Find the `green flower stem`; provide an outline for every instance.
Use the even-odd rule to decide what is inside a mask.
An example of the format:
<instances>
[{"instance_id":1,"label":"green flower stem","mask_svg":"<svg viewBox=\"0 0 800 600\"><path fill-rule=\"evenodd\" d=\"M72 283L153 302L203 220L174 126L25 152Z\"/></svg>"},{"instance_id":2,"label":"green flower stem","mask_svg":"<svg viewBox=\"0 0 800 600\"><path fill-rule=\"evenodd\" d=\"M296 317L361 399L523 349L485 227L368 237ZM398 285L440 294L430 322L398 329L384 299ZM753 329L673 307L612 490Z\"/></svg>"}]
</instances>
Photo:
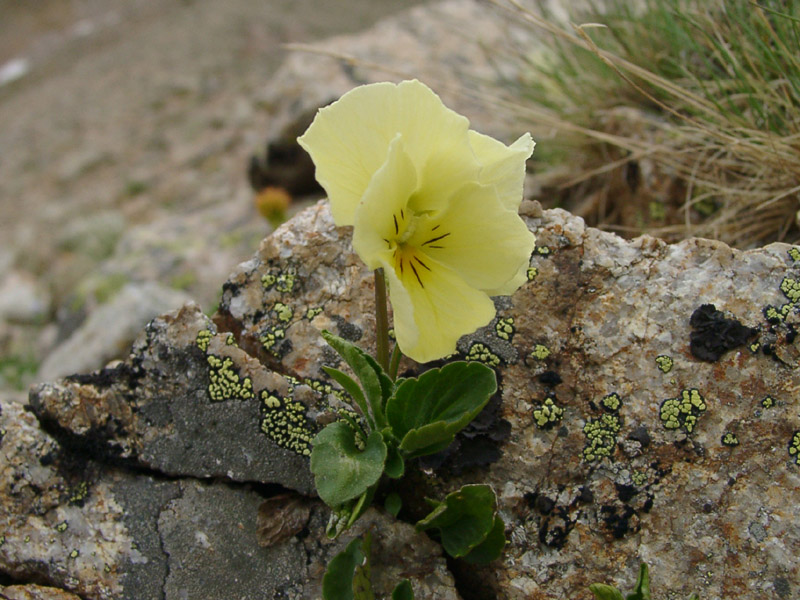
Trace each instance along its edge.
<instances>
[{"instance_id":1,"label":"green flower stem","mask_svg":"<svg viewBox=\"0 0 800 600\"><path fill-rule=\"evenodd\" d=\"M388 332L389 328L387 303L386 286L383 270L379 268L374 271L375 279L376 323L376 359L379 365L388 373L389 371Z\"/></svg>"}]
</instances>

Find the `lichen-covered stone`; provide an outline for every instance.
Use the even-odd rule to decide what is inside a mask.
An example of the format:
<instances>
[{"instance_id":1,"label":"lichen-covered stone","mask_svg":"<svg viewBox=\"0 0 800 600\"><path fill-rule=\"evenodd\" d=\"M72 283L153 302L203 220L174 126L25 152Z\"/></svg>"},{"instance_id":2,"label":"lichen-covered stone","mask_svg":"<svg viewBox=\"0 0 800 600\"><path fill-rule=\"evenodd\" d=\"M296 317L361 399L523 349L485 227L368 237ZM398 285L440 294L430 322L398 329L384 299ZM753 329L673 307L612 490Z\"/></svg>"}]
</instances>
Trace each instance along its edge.
<instances>
[{"instance_id":1,"label":"lichen-covered stone","mask_svg":"<svg viewBox=\"0 0 800 600\"><path fill-rule=\"evenodd\" d=\"M796 432L800 426L793 400L800 378L793 330L799 316L791 310L780 324L767 322L762 309L785 298L784 278L800 276L785 244L741 253L715 241L689 240L671 246L647 236L630 241L592 229L563 211L543 211L528 202L522 212L547 253L535 252L530 264L539 274L510 299L498 300L498 319L458 343L459 357L484 361L499 370L502 392L502 417L512 424L500 461L453 479L445 464L434 487L445 489L466 481L490 480L498 490L511 541L502 562L477 572L491 593L511 598L579 596L593 580L629 586L642 559L650 563L660 589L674 589L684 596L696 590L703 598L752 597L794 587L799 575L794 557L800 552L800 510L794 501L800 492ZM373 350L372 280L351 251L349 230L335 228L326 206L320 203L265 240L255 258L239 267L227 284L217 322L240 325L242 346L299 376L324 381L321 364L339 364L316 333L326 327ZM703 304L712 304L728 318L754 330L757 352L746 345L723 353L717 361L700 361L691 353L691 315ZM291 292L263 286L262 280L293 268L294 284ZM258 342L265 328L281 326L282 338L268 352ZM261 308L279 303L292 307L295 318L286 324ZM759 540L746 533L756 514L768 522ZM534 496L552 499L553 508L543 514L525 500ZM301 318L311 306L324 308L310 321Z\"/></svg>"}]
</instances>

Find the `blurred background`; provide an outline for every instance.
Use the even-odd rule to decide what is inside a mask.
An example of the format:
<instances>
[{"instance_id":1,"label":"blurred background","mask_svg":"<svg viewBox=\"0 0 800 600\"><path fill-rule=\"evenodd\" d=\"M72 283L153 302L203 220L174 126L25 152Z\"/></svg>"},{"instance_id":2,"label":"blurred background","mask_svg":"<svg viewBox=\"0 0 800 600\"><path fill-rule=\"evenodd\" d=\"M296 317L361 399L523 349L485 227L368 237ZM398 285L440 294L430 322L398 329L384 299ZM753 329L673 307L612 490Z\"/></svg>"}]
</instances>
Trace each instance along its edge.
<instances>
[{"instance_id":1,"label":"blurred background","mask_svg":"<svg viewBox=\"0 0 800 600\"><path fill-rule=\"evenodd\" d=\"M213 312L223 281L235 265L250 257L273 225L258 214L247 174L249 157L264 147L272 107L258 95L287 54L283 45L363 30L379 19L416 4L407 0L350 0L324 5L314 0L181 0L0 0L0 388L24 389L29 382L100 367L110 358L124 356L132 338L148 319L193 298L208 312Z\"/></svg>"}]
</instances>

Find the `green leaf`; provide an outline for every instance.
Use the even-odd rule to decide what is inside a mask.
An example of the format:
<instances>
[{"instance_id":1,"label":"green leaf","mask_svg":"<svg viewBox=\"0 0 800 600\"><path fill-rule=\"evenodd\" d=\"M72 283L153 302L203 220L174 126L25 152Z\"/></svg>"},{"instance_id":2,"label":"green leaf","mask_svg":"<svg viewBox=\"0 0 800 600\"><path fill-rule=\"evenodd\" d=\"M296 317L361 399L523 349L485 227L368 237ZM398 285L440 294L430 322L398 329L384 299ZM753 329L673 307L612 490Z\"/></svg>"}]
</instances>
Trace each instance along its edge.
<instances>
[{"instance_id":1,"label":"green leaf","mask_svg":"<svg viewBox=\"0 0 800 600\"><path fill-rule=\"evenodd\" d=\"M440 369L431 369L418 378L403 380L385 406L387 419L396 437L401 440L400 448L410 457L420 456L442 450L452 442L456 433L469 423L483 408L496 390L496 376L489 367L477 362L453 362Z\"/></svg>"},{"instance_id":2,"label":"green leaf","mask_svg":"<svg viewBox=\"0 0 800 600\"><path fill-rule=\"evenodd\" d=\"M333 367L323 366L322 368L326 373L342 386L345 391L351 396L358 406L370 425L374 431L375 424L369 411L366 400L360 386L347 374Z\"/></svg>"},{"instance_id":3,"label":"green leaf","mask_svg":"<svg viewBox=\"0 0 800 600\"><path fill-rule=\"evenodd\" d=\"M356 568L362 565L365 559L360 538L356 538L349 543L346 548L331 560L323 577L322 586L322 592L324 600L354 600L353 581Z\"/></svg>"},{"instance_id":4,"label":"green leaf","mask_svg":"<svg viewBox=\"0 0 800 600\"><path fill-rule=\"evenodd\" d=\"M499 515L495 515L494 524L491 530L483 542L474 548L462 558L467 562L474 564L486 564L500 557L506 545L505 531L505 525L502 519Z\"/></svg>"},{"instance_id":5,"label":"green leaf","mask_svg":"<svg viewBox=\"0 0 800 600\"><path fill-rule=\"evenodd\" d=\"M327 331L323 331L322 336L331 347L339 353L358 378L371 408L374 419L379 428L385 427L386 423L384 408L385 401L391 396L394 386L390 378L376 361L364 351L353 344Z\"/></svg>"},{"instance_id":6,"label":"green leaf","mask_svg":"<svg viewBox=\"0 0 800 600\"><path fill-rule=\"evenodd\" d=\"M404 475L405 467L403 458L397 448L392 444L387 444L388 451L385 466L385 472L390 478L397 479L401 478Z\"/></svg>"},{"instance_id":7,"label":"green leaf","mask_svg":"<svg viewBox=\"0 0 800 600\"><path fill-rule=\"evenodd\" d=\"M596 600L623 600L623 597L619 590L611 586L604 584L596 583L589 585L589 588L595 597Z\"/></svg>"},{"instance_id":8,"label":"green leaf","mask_svg":"<svg viewBox=\"0 0 800 600\"><path fill-rule=\"evenodd\" d=\"M650 585L648 569L647 565L645 563L641 563L640 570L633 592L626 596L626 600L650 600Z\"/></svg>"},{"instance_id":9,"label":"green leaf","mask_svg":"<svg viewBox=\"0 0 800 600\"><path fill-rule=\"evenodd\" d=\"M694 593L690 596L689 600L700 600L698 595L695 593Z\"/></svg>"},{"instance_id":10,"label":"green leaf","mask_svg":"<svg viewBox=\"0 0 800 600\"><path fill-rule=\"evenodd\" d=\"M405 579L397 585L394 589L392 593L391 600L414 600L414 596L413 589L409 580Z\"/></svg>"},{"instance_id":11,"label":"green leaf","mask_svg":"<svg viewBox=\"0 0 800 600\"><path fill-rule=\"evenodd\" d=\"M388 494L384 502L384 506L387 512L391 514L393 517L397 517L399 512L402 507L402 501L400 497L397 493L391 492L393 493Z\"/></svg>"},{"instance_id":12,"label":"green leaf","mask_svg":"<svg viewBox=\"0 0 800 600\"><path fill-rule=\"evenodd\" d=\"M387 451L382 435L378 432L373 432L366 440L363 451L357 448L354 430L345 422L335 422L325 427L314 439L310 465L319 497L331 507L337 507L363 494L367 489L378 481L383 472Z\"/></svg>"},{"instance_id":13,"label":"green leaf","mask_svg":"<svg viewBox=\"0 0 800 600\"><path fill-rule=\"evenodd\" d=\"M422 531L434 528L439 529L443 546L450 555L457 558L467 555L470 551L484 542L495 527L496 501L495 493L489 485L465 485L459 490L450 494L426 517L416 524L416 530Z\"/></svg>"}]
</instances>

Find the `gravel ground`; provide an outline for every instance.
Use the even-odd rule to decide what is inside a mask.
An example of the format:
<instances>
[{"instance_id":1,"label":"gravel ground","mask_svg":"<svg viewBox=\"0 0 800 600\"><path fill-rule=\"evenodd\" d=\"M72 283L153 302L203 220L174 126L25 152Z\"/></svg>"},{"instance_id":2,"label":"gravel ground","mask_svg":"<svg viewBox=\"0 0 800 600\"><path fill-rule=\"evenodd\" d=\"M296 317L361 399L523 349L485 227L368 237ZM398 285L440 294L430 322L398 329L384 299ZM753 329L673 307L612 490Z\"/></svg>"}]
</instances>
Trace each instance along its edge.
<instances>
[{"instance_id":1,"label":"gravel ground","mask_svg":"<svg viewBox=\"0 0 800 600\"><path fill-rule=\"evenodd\" d=\"M166 223L194 223L191 218L222 219L214 207L234 206L253 235L242 241L208 240L227 248L222 273L250 255L269 227L255 212L245 174L249 156L263 147L271 110L256 97L285 56L284 43L313 41L336 34L360 31L381 18L416 3L405 0L349 0L324 8L314 0L225 0L187 0L172 2L152 0L0 0L0 251L0 301L0 307L35 302L41 309L18 316L0 315L0 371L9 358L37 363L81 323L89 311L76 308L76 291L116 253L119 264L119 240L136 227L168 239L171 229ZM222 281L202 286L189 277L177 286L207 305ZM141 262L155 260L152 252L142 254ZM142 267L141 273L169 271Z\"/></svg>"}]
</instances>

